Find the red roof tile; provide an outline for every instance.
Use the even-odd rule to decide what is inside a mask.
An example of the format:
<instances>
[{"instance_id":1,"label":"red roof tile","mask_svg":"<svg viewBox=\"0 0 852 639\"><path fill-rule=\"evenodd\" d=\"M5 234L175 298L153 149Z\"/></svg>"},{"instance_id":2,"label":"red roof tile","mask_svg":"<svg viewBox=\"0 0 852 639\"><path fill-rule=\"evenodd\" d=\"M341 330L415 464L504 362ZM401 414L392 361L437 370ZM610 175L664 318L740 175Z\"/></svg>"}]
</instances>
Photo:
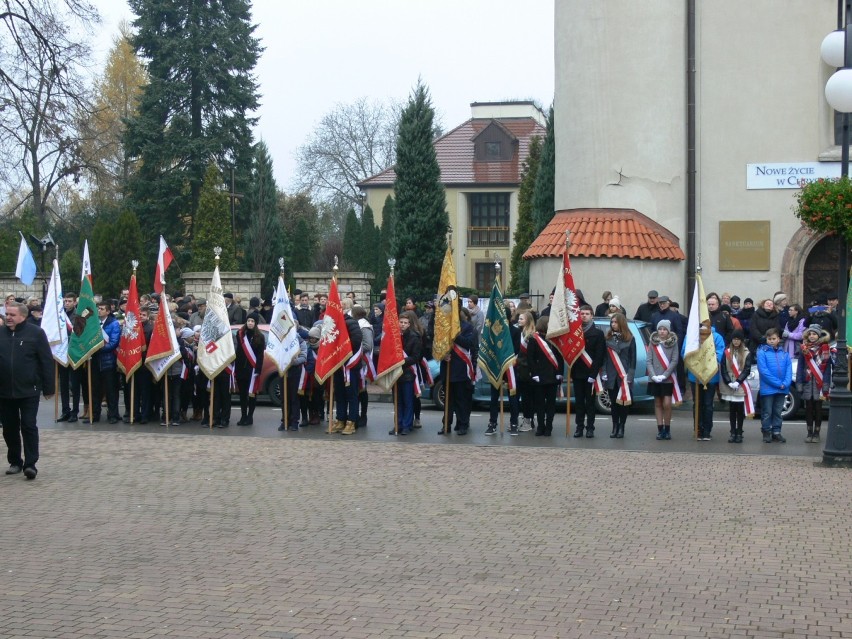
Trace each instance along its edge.
<instances>
[{"instance_id":1,"label":"red roof tile","mask_svg":"<svg viewBox=\"0 0 852 639\"><path fill-rule=\"evenodd\" d=\"M529 153L529 143L533 137L539 136L543 139L546 133L545 128L532 118L487 118L469 120L436 140L434 144L443 185L463 185L486 184L516 185L520 183L523 164ZM511 161L494 162L474 161L474 141L477 135L493 121L517 140L517 151ZM359 183L360 187L375 187L392 186L396 180L395 168L391 167Z\"/></svg>"},{"instance_id":2,"label":"red roof tile","mask_svg":"<svg viewBox=\"0 0 852 639\"><path fill-rule=\"evenodd\" d=\"M643 259L674 260L685 260L685 255L679 244L679 238L662 226L634 209L570 209L556 212L554 217L523 255L524 259L547 257L561 257L564 253L566 230L570 230L569 257L621 257Z\"/></svg>"}]
</instances>

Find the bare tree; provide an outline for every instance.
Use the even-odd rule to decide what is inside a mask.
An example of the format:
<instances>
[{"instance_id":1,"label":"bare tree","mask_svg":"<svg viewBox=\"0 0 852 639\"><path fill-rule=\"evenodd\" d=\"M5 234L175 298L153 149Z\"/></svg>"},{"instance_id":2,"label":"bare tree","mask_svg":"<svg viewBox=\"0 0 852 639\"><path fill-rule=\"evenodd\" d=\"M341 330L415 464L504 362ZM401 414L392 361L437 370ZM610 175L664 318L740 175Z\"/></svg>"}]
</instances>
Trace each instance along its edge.
<instances>
[{"instance_id":1,"label":"bare tree","mask_svg":"<svg viewBox=\"0 0 852 639\"><path fill-rule=\"evenodd\" d=\"M56 188L68 178L77 176L81 167L78 155L79 140L76 133L76 113L87 108L87 94L82 78L82 66L88 57L88 47L69 37L73 26L68 16L90 20L97 15L88 3L77 0L65 0L65 11L60 13L55 3L37 0L3 0L0 19L6 30L0 30L0 152L0 167L10 190L24 192L16 207L30 202L37 219L44 223L50 210L48 203Z\"/></svg>"},{"instance_id":2,"label":"bare tree","mask_svg":"<svg viewBox=\"0 0 852 639\"><path fill-rule=\"evenodd\" d=\"M400 108L399 104L371 101L366 98L361 98L350 104L338 104L321 119L317 127L297 152L297 176L296 191L310 191L315 200L329 201L342 197L351 205L360 203L358 182L387 168L393 164L395 157L396 134Z\"/></svg>"}]
</instances>

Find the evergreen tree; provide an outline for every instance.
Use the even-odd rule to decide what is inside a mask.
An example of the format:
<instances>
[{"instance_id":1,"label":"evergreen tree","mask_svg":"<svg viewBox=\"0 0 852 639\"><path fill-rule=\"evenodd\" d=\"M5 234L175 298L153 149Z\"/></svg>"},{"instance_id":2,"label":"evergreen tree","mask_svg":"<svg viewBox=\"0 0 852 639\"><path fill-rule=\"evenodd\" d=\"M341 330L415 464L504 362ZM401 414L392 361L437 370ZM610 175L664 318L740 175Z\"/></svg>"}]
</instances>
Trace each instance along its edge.
<instances>
[{"instance_id":1,"label":"evergreen tree","mask_svg":"<svg viewBox=\"0 0 852 639\"><path fill-rule=\"evenodd\" d=\"M348 270L357 270L361 268L363 247L361 228L361 223L358 218L354 209L350 208L347 214L343 238L343 254L341 257L341 268Z\"/></svg>"},{"instance_id":2,"label":"evergreen tree","mask_svg":"<svg viewBox=\"0 0 852 639\"><path fill-rule=\"evenodd\" d=\"M402 288L421 298L433 295L436 288L446 247L446 233L449 227L444 188L440 180L440 171L433 144L433 126L434 112L426 86L419 81L401 116L397 141L396 179L394 193L396 219L392 252L397 261L396 276Z\"/></svg>"},{"instance_id":3,"label":"evergreen tree","mask_svg":"<svg viewBox=\"0 0 852 639\"><path fill-rule=\"evenodd\" d=\"M213 271L215 264L214 246L223 248L220 259L220 269L224 271L236 270L237 262L233 248L230 230L229 199L223 189L222 177L215 164L211 163L207 168L202 185L194 234L192 241L192 258L190 271Z\"/></svg>"},{"instance_id":4,"label":"evergreen tree","mask_svg":"<svg viewBox=\"0 0 852 639\"><path fill-rule=\"evenodd\" d=\"M315 256L319 245L319 215L318 210L307 193L299 193L292 196L288 196L282 193L279 197L279 212L281 227L289 231L285 234L284 252L286 273L289 277L295 272L312 270Z\"/></svg>"},{"instance_id":5,"label":"evergreen tree","mask_svg":"<svg viewBox=\"0 0 852 639\"><path fill-rule=\"evenodd\" d=\"M63 292L73 292L79 294L82 268L82 254L80 246L74 246L72 249L64 251L60 260L60 272Z\"/></svg>"},{"instance_id":6,"label":"evergreen tree","mask_svg":"<svg viewBox=\"0 0 852 639\"><path fill-rule=\"evenodd\" d=\"M278 259L285 256L284 232L278 210L278 191L273 175L273 163L265 143L261 141L256 145L253 177L245 203L249 215L248 226L244 238L244 263L251 271L264 273L261 291L268 291L275 287L280 269Z\"/></svg>"},{"instance_id":7,"label":"evergreen tree","mask_svg":"<svg viewBox=\"0 0 852 639\"><path fill-rule=\"evenodd\" d=\"M381 260L381 230L375 225L373 209L369 205L365 207L361 222L362 247L361 254L361 261L359 269L365 272L376 274L379 263Z\"/></svg>"},{"instance_id":8,"label":"evergreen tree","mask_svg":"<svg viewBox=\"0 0 852 639\"><path fill-rule=\"evenodd\" d=\"M106 298L117 298L123 288L127 287L132 273L131 259L141 260L137 274L139 287L143 292L150 286L153 274L142 259L142 232L136 216L128 211L119 215L115 221L111 221L105 216L100 217L94 227L90 244L93 280L96 292L101 294ZM67 275L63 272L63 282Z\"/></svg>"},{"instance_id":9,"label":"evergreen tree","mask_svg":"<svg viewBox=\"0 0 852 639\"><path fill-rule=\"evenodd\" d=\"M395 218L395 202L389 194L384 203L382 211L382 221L380 233L380 250L377 256L376 277L373 288L377 292L386 286L387 281L389 274L389 268L387 261L391 256Z\"/></svg>"},{"instance_id":10,"label":"evergreen tree","mask_svg":"<svg viewBox=\"0 0 852 639\"><path fill-rule=\"evenodd\" d=\"M539 235L553 217L555 212L555 140L554 136L553 107L551 107L548 114L545 140L542 147L540 163L536 179L533 197L534 234L533 239Z\"/></svg>"},{"instance_id":11,"label":"evergreen tree","mask_svg":"<svg viewBox=\"0 0 852 639\"><path fill-rule=\"evenodd\" d=\"M262 48L254 34L249 0L229 0L221 2L197 2L193 0L128 0L135 15L132 43L137 53L146 61L150 82L144 87L136 114L129 119L125 138L128 153L139 162L139 169L128 183L128 204L138 214L152 251L156 251L156 238L159 233L173 239L173 251L180 248L179 238L196 236L196 215L201 205L202 187L208 163L235 168L238 192L245 193L252 160L252 128L257 119L248 116L259 104L257 83L253 71ZM236 228L246 228L245 207L241 207ZM212 264L212 254L195 263ZM221 231L231 228L231 219L222 222ZM223 254L233 256L233 246ZM230 245L223 236L219 243Z\"/></svg>"},{"instance_id":12,"label":"evergreen tree","mask_svg":"<svg viewBox=\"0 0 852 639\"><path fill-rule=\"evenodd\" d=\"M541 157L542 143L541 138L536 136L530 142L528 157L524 161L518 199L518 221L513 237L513 247L510 264L510 283L509 290L518 293L529 289L529 264L523 260L522 256L535 239L533 223L533 195Z\"/></svg>"},{"instance_id":13,"label":"evergreen tree","mask_svg":"<svg viewBox=\"0 0 852 639\"><path fill-rule=\"evenodd\" d=\"M290 260L287 266L288 275L296 272L305 271L309 271L313 268L314 256L318 244L316 231L311 226L309 220L303 217L299 217L296 222L292 248L290 255Z\"/></svg>"}]
</instances>

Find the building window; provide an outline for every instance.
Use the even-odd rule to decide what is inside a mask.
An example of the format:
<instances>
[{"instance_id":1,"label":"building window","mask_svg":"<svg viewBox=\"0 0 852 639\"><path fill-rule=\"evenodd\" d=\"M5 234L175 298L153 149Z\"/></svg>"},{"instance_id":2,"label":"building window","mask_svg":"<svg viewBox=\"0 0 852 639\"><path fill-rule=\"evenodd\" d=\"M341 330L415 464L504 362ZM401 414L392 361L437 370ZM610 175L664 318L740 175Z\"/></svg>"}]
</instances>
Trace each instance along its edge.
<instances>
[{"instance_id":1,"label":"building window","mask_svg":"<svg viewBox=\"0 0 852 639\"><path fill-rule=\"evenodd\" d=\"M486 160L501 160L501 144L498 140L497 142L485 142L485 152Z\"/></svg>"},{"instance_id":2,"label":"building window","mask_svg":"<svg viewBox=\"0 0 852 639\"><path fill-rule=\"evenodd\" d=\"M475 247L494 247L509 246L509 214L510 193L476 193L469 196L470 221L468 235L468 246Z\"/></svg>"},{"instance_id":3,"label":"building window","mask_svg":"<svg viewBox=\"0 0 852 639\"><path fill-rule=\"evenodd\" d=\"M493 260L488 262L477 262L474 266L474 288L481 292L487 292L491 290L496 276L496 268ZM501 259L501 271L504 266Z\"/></svg>"}]
</instances>

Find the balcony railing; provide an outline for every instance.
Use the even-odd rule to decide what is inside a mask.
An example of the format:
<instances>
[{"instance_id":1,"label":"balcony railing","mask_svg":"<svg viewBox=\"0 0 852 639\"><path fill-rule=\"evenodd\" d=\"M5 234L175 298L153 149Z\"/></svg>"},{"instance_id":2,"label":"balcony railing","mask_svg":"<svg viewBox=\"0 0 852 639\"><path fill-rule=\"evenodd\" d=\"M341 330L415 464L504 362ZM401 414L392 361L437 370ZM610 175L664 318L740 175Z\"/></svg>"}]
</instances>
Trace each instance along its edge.
<instances>
[{"instance_id":1,"label":"balcony railing","mask_svg":"<svg viewBox=\"0 0 852 639\"><path fill-rule=\"evenodd\" d=\"M510 230L508 226L492 226L490 227L468 227L468 247L509 247Z\"/></svg>"}]
</instances>

